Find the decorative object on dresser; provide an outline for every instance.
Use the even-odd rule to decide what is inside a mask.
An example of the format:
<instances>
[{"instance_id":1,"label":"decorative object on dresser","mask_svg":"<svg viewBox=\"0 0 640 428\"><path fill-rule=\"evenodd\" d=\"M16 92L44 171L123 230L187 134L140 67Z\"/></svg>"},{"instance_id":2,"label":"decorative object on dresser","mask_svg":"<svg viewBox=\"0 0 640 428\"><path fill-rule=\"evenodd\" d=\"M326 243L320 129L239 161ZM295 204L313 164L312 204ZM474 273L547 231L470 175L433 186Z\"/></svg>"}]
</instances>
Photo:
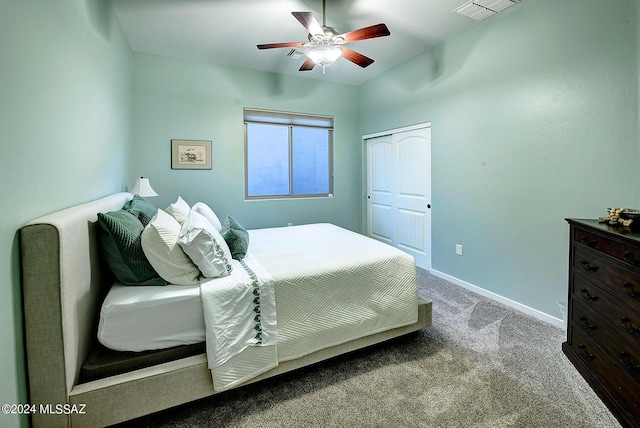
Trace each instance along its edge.
<instances>
[{"instance_id":1,"label":"decorative object on dresser","mask_svg":"<svg viewBox=\"0 0 640 428\"><path fill-rule=\"evenodd\" d=\"M640 233L592 220L566 219L570 226L569 288L567 340L562 346L564 353L624 427L640 427Z\"/></svg>"},{"instance_id":2,"label":"decorative object on dresser","mask_svg":"<svg viewBox=\"0 0 640 428\"><path fill-rule=\"evenodd\" d=\"M599 223L607 223L614 226L630 227L633 229L637 229L640 225L640 221L636 220L640 218L640 211L635 209L619 208L608 208L608 216L604 217L599 217Z\"/></svg>"}]
</instances>

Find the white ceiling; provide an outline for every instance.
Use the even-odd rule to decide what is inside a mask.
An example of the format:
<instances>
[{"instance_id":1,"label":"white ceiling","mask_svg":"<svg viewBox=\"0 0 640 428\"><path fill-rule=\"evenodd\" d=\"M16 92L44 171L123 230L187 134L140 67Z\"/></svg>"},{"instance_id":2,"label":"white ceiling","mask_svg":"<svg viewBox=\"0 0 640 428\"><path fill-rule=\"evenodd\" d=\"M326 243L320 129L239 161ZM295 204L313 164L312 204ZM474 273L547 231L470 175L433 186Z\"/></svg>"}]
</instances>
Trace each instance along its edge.
<instances>
[{"instance_id":1,"label":"white ceiling","mask_svg":"<svg viewBox=\"0 0 640 428\"><path fill-rule=\"evenodd\" d=\"M384 22L391 32L391 36L350 43L348 47L374 59L375 63L364 69L342 58L327 69L323 77L321 67L315 67L312 71L298 72L305 57L295 60L287 57L288 48L258 50L256 44L307 41L307 31L290 13L294 11L312 12L322 25L322 0L112 0L113 6L132 50L180 58L202 60L252 69L358 85L456 35L483 22L452 12L468 0L327 0L325 23L342 33Z\"/></svg>"}]
</instances>

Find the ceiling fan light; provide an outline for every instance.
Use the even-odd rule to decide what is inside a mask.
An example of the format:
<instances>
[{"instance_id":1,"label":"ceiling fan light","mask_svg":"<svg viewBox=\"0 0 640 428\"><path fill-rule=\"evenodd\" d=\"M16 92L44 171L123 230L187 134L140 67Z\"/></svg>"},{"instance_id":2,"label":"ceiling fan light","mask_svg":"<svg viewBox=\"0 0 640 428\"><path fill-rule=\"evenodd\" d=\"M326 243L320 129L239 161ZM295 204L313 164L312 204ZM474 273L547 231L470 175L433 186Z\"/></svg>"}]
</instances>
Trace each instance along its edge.
<instances>
[{"instance_id":1,"label":"ceiling fan light","mask_svg":"<svg viewBox=\"0 0 640 428\"><path fill-rule=\"evenodd\" d=\"M325 66L333 64L336 60L342 56L342 51L339 47L331 45L315 45L306 47L305 53L314 63L318 65Z\"/></svg>"}]
</instances>

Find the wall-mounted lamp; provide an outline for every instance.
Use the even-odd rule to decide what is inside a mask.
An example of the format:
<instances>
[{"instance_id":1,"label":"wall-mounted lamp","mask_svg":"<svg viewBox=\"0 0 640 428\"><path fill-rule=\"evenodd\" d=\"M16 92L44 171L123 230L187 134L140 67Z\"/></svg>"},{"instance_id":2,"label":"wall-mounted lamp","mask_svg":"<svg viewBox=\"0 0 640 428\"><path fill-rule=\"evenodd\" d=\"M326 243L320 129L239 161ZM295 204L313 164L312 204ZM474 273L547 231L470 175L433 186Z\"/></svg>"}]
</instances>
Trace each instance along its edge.
<instances>
[{"instance_id":1,"label":"wall-mounted lamp","mask_svg":"<svg viewBox=\"0 0 640 428\"><path fill-rule=\"evenodd\" d=\"M159 195L153 190L154 189L150 186L149 179L141 177L135 181L135 183L130 192L130 193L139 195L142 197L154 197Z\"/></svg>"}]
</instances>

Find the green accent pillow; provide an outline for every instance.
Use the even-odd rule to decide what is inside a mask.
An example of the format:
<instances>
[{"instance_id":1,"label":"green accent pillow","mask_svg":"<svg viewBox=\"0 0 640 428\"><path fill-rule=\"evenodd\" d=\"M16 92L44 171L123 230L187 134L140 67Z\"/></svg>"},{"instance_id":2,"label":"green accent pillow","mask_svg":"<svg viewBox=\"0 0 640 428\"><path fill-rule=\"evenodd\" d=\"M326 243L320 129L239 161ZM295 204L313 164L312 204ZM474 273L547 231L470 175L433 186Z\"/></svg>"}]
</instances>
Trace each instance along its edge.
<instances>
[{"instance_id":1,"label":"green accent pillow","mask_svg":"<svg viewBox=\"0 0 640 428\"><path fill-rule=\"evenodd\" d=\"M150 203L138 194L134 195L132 200L127 202L123 207L124 210L134 215L139 219L143 226L146 226L153 217L157 212L157 208Z\"/></svg>"},{"instance_id":2,"label":"green accent pillow","mask_svg":"<svg viewBox=\"0 0 640 428\"><path fill-rule=\"evenodd\" d=\"M142 249L141 240L141 234L143 230L142 224L136 216L124 210L105 213L98 213L98 223L100 227L100 245L107 264L117 279L125 285L164 285L168 284L156 272L148 261Z\"/></svg>"},{"instance_id":3,"label":"green accent pillow","mask_svg":"<svg viewBox=\"0 0 640 428\"><path fill-rule=\"evenodd\" d=\"M227 216L222 227L221 233L231 252L232 258L239 260L243 259L246 255L249 245L249 234L236 220L229 216Z\"/></svg>"}]
</instances>

